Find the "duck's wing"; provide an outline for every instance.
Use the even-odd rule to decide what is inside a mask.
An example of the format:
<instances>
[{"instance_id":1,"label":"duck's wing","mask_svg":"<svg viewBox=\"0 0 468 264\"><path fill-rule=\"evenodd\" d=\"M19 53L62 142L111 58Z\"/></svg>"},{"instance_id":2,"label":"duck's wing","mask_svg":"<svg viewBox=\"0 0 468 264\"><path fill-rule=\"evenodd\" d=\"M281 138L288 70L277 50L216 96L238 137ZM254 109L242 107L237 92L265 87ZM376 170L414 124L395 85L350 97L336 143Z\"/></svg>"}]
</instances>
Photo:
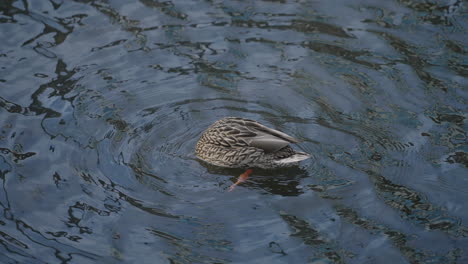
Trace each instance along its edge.
<instances>
[{"instance_id":1,"label":"duck's wing","mask_svg":"<svg viewBox=\"0 0 468 264\"><path fill-rule=\"evenodd\" d=\"M239 118L233 118L229 121L230 125L228 134L233 133L232 136L234 136L238 143L245 143L246 145L262 149L266 152L274 152L292 143L298 143L298 140L282 132L265 126L255 121L247 119Z\"/></svg>"}]
</instances>

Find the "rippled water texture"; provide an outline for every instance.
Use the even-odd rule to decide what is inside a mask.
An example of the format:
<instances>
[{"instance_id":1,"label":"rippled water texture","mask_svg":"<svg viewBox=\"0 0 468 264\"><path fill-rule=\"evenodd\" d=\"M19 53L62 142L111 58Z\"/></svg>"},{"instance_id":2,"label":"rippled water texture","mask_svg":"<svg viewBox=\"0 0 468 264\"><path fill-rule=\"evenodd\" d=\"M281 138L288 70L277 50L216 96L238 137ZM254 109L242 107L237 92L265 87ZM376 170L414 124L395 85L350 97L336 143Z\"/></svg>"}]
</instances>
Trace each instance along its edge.
<instances>
[{"instance_id":1,"label":"rippled water texture","mask_svg":"<svg viewBox=\"0 0 468 264\"><path fill-rule=\"evenodd\" d=\"M0 263L422 263L468 263L468 174L467 119L468 81L467 9L461 0L430 1L395 0L383 1L187 1L25 0L19 1L1 0L0 13ZM194 146L203 129L224 116L251 118L303 140L295 147L314 156L296 167L273 170L254 169L250 179L229 193L227 189L243 171L209 166L195 159Z\"/></svg>"}]
</instances>

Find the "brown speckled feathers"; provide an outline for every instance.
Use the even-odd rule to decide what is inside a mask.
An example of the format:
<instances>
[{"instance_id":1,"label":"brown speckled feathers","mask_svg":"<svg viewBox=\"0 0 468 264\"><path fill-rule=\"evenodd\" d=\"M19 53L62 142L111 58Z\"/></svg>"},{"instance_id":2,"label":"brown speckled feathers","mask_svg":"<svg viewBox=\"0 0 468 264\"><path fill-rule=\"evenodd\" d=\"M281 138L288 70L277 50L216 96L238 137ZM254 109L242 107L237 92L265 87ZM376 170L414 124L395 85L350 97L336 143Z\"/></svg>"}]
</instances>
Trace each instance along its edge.
<instances>
[{"instance_id":1,"label":"brown speckled feathers","mask_svg":"<svg viewBox=\"0 0 468 264\"><path fill-rule=\"evenodd\" d=\"M218 166L227 167L256 167L269 168L289 166L294 164L301 160L307 159L311 155L301 152L296 152L288 145L291 143L298 143L298 140L282 132L267 127L255 121L247 119L232 117L228 117L217 121L204 132L197 143L196 149L196 153L199 158L207 162Z\"/></svg>"}]
</instances>

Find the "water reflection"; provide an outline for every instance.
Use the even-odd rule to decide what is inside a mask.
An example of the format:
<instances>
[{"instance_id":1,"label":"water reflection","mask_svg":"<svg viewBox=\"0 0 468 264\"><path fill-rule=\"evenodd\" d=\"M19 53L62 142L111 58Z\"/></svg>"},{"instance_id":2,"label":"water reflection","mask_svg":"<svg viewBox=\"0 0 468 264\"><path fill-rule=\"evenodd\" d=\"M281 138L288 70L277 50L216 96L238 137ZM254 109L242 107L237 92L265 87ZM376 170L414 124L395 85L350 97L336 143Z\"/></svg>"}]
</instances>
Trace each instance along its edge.
<instances>
[{"instance_id":1,"label":"water reflection","mask_svg":"<svg viewBox=\"0 0 468 264\"><path fill-rule=\"evenodd\" d=\"M0 2L0 121L0 212L0 262L10 263L230 263L467 263L467 204L466 95L466 21L463 1L359 1L298 2L278 1L133 1L7 1ZM274 170L255 169L250 179L231 192L225 190L245 171L212 167L197 160L193 153L196 140L207 126L226 115L252 118L303 140L298 147L314 156L297 167Z\"/></svg>"},{"instance_id":2,"label":"water reflection","mask_svg":"<svg viewBox=\"0 0 468 264\"><path fill-rule=\"evenodd\" d=\"M253 169L253 172L248 181L239 185L242 188L254 189L262 193L286 196L297 196L303 193L303 188L300 181L308 176L308 171L300 167L292 167L290 168L282 168L273 170L269 170L257 168ZM202 161L197 161L206 168L209 174L218 175L229 176L229 181L235 184L240 174L245 173L245 169L234 169L222 168L214 166ZM225 188L226 190L229 186L228 184Z\"/></svg>"}]
</instances>

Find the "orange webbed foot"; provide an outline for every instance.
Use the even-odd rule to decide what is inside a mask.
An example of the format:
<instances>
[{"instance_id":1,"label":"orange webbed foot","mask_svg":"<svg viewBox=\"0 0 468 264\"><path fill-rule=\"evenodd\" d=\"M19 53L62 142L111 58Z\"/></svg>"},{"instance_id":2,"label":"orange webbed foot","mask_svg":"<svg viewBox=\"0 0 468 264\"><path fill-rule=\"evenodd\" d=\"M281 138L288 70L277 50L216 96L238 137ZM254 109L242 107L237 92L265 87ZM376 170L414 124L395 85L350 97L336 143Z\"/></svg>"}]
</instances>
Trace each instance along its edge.
<instances>
[{"instance_id":1,"label":"orange webbed foot","mask_svg":"<svg viewBox=\"0 0 468 264\"><path fill-rule=\"evenodd\" d=\"M241 183L246 181L247 180L249 176L253 171L252 169L247 169L245 173L241 174L236 182L230 186L228 190L229 192L233 191L235 187Z\"/></svg>"}]
</instances>

